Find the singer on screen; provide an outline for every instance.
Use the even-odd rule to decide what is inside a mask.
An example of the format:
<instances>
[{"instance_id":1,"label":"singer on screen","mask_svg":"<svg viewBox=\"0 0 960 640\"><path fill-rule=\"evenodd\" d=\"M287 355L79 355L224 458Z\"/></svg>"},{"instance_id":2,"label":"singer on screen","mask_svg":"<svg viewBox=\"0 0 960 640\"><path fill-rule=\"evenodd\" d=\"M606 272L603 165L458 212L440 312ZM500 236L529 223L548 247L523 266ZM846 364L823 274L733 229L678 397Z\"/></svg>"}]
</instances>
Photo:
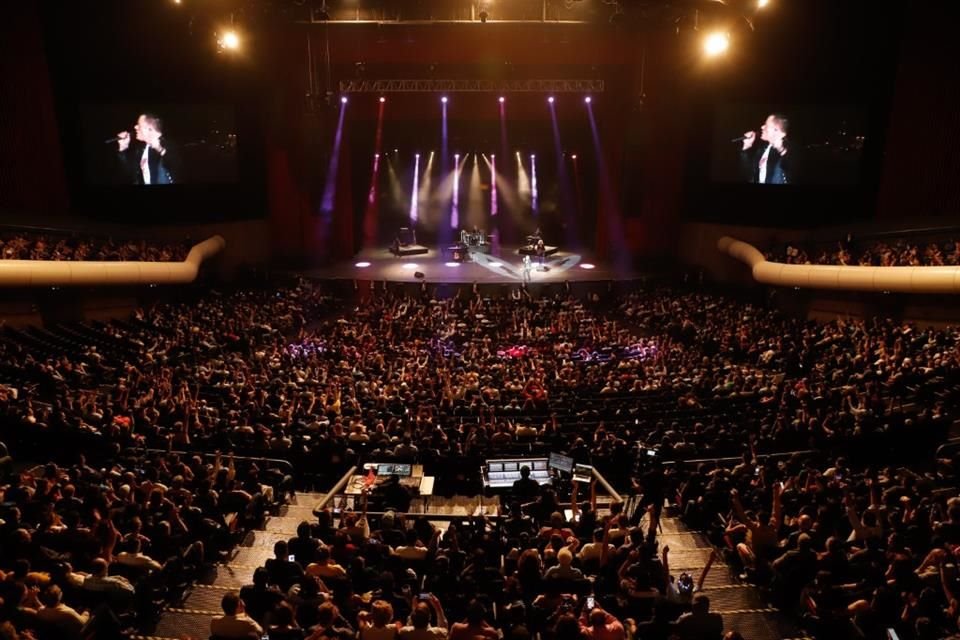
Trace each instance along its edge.
<instances>
[{"instance_id":1,"label":"singer on screen","mask_svg":"<svg viewBox=\"0 0 960 640\"><path fill-rule=\"evenodd\" d=\"M789 121L785 115L775 113L768 116L760 131L760 139L764 144L756 145L757 135L755 131L746 132L741 139L742 145L740 156L741 170L745 180L751 183L762 184L790 184L794 182L793 166L795 162L794 154L789 145L788 139Z\"/></svg>"},{"instance_id":2,"label":"singer on screen","mask_svg":"<svg viewBox=\"0 0 960 640\"><path fill-rule=\"evenodd\" d=\"M127 183L141 185L156 185L173 184L177 182L178 170L177 155L163 135L163 120L157 115L147 113L140 115L134 128L136 139L132 141L129 131L117 133L118 157Z\"/></svg>"}]
</instances>

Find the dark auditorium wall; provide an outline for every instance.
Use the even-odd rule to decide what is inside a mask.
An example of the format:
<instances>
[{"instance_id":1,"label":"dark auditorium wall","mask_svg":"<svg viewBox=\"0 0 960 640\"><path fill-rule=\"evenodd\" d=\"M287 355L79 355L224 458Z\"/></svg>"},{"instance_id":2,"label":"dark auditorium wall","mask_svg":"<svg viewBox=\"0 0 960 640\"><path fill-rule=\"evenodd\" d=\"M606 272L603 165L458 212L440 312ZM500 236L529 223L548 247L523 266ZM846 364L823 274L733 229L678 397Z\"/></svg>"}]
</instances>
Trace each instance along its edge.
<instances>
[{"instance_id":1,"label":"dark auditorium wall","mask_svg":"<svg viewBox=\"0 0 960 640\"><path fill-rule=\"evenodd\" d=\"M940 217L945 224L956 224L960 219L960 107L960 85L957 61L960 56L960 41L956 36L955 5L945 2L913 2L907 15L896 82L896 92L891 111L878 205L878 218L904 221L913 216Z\"/></svg>"},{"instance_id":2,"label":"dark auditorium wall","mask_svg":"<svg viewBox=\"0 0 960 640\"><path fill-rule=\"evenodd\" d=\"M61 213L67 208L69 200L47 62L38 12L38 2L11 2L4 5L4 16L0 23L0 210L26 211L36 214Z\"/></svg>"}]
</instances>

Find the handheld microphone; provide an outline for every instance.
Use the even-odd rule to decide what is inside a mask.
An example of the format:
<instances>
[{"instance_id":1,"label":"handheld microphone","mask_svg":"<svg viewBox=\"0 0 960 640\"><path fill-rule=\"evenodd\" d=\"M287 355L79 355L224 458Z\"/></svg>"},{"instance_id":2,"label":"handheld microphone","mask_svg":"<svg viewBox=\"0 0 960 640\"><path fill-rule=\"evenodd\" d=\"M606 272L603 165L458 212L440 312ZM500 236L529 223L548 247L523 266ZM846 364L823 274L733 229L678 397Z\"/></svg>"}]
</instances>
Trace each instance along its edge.
<instances>
[{"instance_id":1,"label":"handheld microphone","mask_svg":"<svg viewBox=\"0 0 960 640\"><path fill-rule=\"evenodd\" d=\"M103 144L110 144L119 142L121 140L119 137L115 136L104 140Z\"/></svg>"},{"instance_id":2,"label":"handheld microphone","mask_svg":"<svg viewBox=\"0 0 960 640\"><path fill-rule=\"evenodd\" d=\"M737 143L745 141L747 138L747 136L741 136L731 140L731 143Z\"/></svg>"}]
</instances>

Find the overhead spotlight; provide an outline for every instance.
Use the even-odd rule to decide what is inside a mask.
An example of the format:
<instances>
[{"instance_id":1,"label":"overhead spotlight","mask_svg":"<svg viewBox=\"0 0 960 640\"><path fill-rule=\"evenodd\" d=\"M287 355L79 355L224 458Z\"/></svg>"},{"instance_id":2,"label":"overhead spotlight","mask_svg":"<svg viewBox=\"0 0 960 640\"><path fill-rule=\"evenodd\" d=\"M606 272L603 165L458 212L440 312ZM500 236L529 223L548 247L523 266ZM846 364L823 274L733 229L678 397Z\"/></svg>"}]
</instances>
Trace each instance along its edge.
<instances>
[{"instance_id":1,"label":"overhead spotlight","mask_svg":"<svg viewBox=\"0 0 960 640\"><path fill-rule=\"evenodd\" d=\"M707 35L704 41L704 52L711 57L715 57L723 54L729 49L730 43L729 33L721 32L714 32Z\"/></svg>"},{"instance_id":2,"label":"overhead spotlight","mask_svg":"<svg viewBox=\"0 0 960 640\"><path fill-rule=\"evenodd\" d=\"M572 154L571 157L572 160L577 160L577 154Z\"/></svg>"},{"instance_id":3,"label":"overhead spotlight","mask_svg":"<svg viewBox=\"0 0 960 640\"><path fill-rule=\"evenodd\" d=\"M554 96L549 96L547 100L549 102L547 103L553 104L555 100Z\"/></svg>"},{"instance_id":4,"label":"overhead spotlight","mask_svg":"<svg viewBox=\"0 0 960 640\"><path fill-rule=\"evenodd\" d=\"M448 100L447 96L443 96L442 98L441 96L441 101L444 105L445 104L449 101Z\"/></svg>"},{"instance_id":5,"label":"overhead spotlight","mask_svg":"<svg viewBox=\"0 0 960 640\"><path fill-rule=\"evenodd\" d=\"M240 39L238 34L234 29L230 29L223 32L218 40L218 44L221 50L237 51L240 46Z\"/></svg>"},{"instance_id":6,"label":"overhead spotlight","mask_svg":"<svg viewBox=\"0 0 960 640\"><path fill-rule=\"evenodd\" d=\"M485 10L481 10L479 14L479 16L481 23L486 23L488 18L488 12Z\"/></svg>"},{"instance_id":7,"label":"overhead spotlight","mask_svg":"<svg viewBox=\"0 0 960 640\"><path fill-rule=\"evenodd\" d=\"M769 5L769 0L757 0L757 8L762 9Z\"/></svg>"},{"instance_id":8,"label":"overhead spotlight","mask_svg":"<svg viewBox=\"0 0 960 640\"><path fill-rule=\"evenodd\" d=\"M346 96L342 96L340 100L341 104L345 104L348 102L348 98Z\"/></svg>"},{"instance_id":9,"label":"overhead spotlight","mask_svg":"<svg viewBox=\"0 0 960 640\"><path fill-rule=\"evenodd\" d=\"M505 98L504 96L500 96L498 99L498 101L501 105L502 104L505 102Z\"/></svg>"},{"instance_id":10,"label":"overhead spotlight","mask_svg":"<svg viewBox=\"0 0 960 640\"><path fill-rule=\"evenodd\" d=\"M379 99L380 104L385 103L386 100L385 97L381 96Z\"/></svg>"},{"instance_id":11,"label":"overhead spotlight","mask_svg":"<svg viewBox=\"0 0 960 640\"><path fill-rule=\"evenodd\" d=\"M420 158L420 154L419 153L415 153L415 159L419 159Z\"/></svg>"},{"instance_id":12,"label":"overhead spotlight","mask_svg":"<svg viewBox=\"0 0 960 640\"><path fill-rule=\"evenodd\" d=\"M178 5L182 4L182 0L173 0L173 3L177 5Z\"/></svg>"},{"instance_id":13,"label":"overhead spotlight","mask_svg":"<svg viewBox=\"0 0 960 640\"><path fill-rule=\"evenodd\" d=\"M380 156L380 154L379 153L375 153L374 156L375 158L379 158Z\"/></svg>"},{"instance_id":14,"label":"overhead spotlight","mask_svg":"<svg viewBox=\"0 0 960 640\"><path fill-rule=\"evenodd\" d=\"M586 104L590 104L592 102L592 98L591 96L587 96L583 99Z\"/></svg>"},{"instance_id":15,"label":"overhead spotlight","mask_svg":"<svg viewBox=\"0 0 960 640\"><path fill-rule=\"evenodd\" d=\"M495 159L495 154L491 154L490 158L491 160Z\"/></svg>"}]
</instances>

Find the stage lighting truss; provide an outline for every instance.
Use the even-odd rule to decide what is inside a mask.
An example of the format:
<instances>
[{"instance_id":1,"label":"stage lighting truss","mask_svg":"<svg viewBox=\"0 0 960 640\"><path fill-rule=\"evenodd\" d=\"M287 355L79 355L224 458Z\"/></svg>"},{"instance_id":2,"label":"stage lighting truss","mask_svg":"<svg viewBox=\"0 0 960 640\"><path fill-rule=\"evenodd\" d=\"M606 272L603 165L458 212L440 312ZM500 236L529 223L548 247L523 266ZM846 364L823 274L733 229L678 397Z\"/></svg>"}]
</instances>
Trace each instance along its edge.
<instances>
[{"instance_id":1,"label":"stage lighting truss","mask_svg":"<svg viewBox=\"0 0 960 640\"><path fill-rule=\"evenodd\" d=\"M502 81L486 80L444 79L351 79L340 81L339 89L341 93L469 93L591 93L595 94L604 92L604 81L597 79L537 79Z\"/></svg>"}]
</instances>

